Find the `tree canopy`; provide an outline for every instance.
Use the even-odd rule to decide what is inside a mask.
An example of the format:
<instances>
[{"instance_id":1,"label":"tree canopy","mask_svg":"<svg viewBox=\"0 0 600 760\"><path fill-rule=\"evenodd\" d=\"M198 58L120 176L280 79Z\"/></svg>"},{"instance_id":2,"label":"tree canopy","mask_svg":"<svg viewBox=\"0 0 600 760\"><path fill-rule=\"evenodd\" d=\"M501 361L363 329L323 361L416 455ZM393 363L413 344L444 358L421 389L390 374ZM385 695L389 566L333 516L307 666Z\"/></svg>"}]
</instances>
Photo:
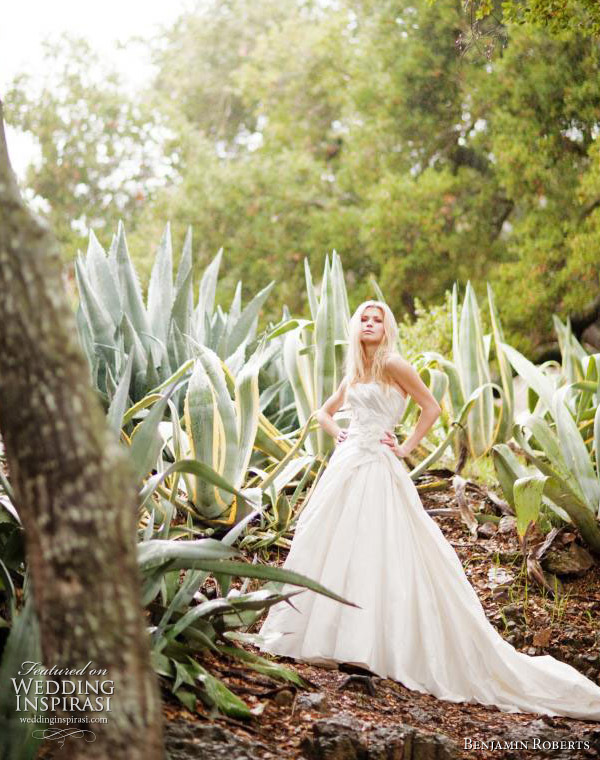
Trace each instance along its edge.
<instances>
[{"instance_id":1,"label":"tree canopy","mask_svg":"<svg viewBox=\"0 0 600 760\"><path fill-rule=\"evenodd\" d=\"M503 41L485 55L477 45L467 46L472 21L459 0L401 0L275 3L271 0L207 0L181 18L155 47L156 80L135 104L124 97L120 132L103 131L101 140L113 146L114 165L126 163L124 153L130 137L138 150L156 139L173 177L140 201L139 190L120 186L128 201L103 206L91 189L81 196L71 175L58 194L41 183L40 173L49 173L57 184L61 156L47 148L40 169L29 177L39 194L52 199L52 218L57 229L91 207L108 221L102 231L106 243L116 215L125 219L133 254L148 272L154 242L169 219L180 250L187 225L193 226L197 266L202 269L223 245L228 269L219 295L229 297L238 279L253 292L276 278L279 296L291 309L302 310L302 259L307 256L319 269L326 253L335 248L342 257L354 300L373 296L369 275L374 275L398 317L414 311L416 298L425 305L440 302L454 280L469 280L482 292L487 279L499 295L498 307L509 337L520 350L542 352L552 333L552 313L575 314L597 297L600 178L598 174L599 52L593 26L575 23L588 4L565 0L553 24L534 23L535 0L504 4ZM13 121L35 133L43 144L62 144L47 127L54 106L34 118L40 103L16 87L11 94ZM78 116L75 104L88 96L77 90L85 63L75 56L69 59L76 73L64 122L93 121L91 113ZM75 253L73 236L58 233L69 258ZM105 182L98 173L82 182L92 189ZM147 181L149 163L138 162ZM160 135L154 120L170 128ZM496 11L480 2L479 13Z\"/></svg>"}]
</instances>

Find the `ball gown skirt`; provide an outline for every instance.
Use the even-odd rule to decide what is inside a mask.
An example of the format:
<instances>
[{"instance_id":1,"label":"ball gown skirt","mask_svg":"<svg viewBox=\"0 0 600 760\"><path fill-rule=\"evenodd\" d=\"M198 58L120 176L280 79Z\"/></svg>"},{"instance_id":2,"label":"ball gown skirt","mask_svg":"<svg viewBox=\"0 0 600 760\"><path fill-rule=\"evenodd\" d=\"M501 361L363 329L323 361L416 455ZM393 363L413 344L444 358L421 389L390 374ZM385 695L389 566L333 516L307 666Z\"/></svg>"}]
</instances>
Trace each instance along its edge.
<instances>
[{"instance_id":1,"label":"ball gown skirt","mask_svg":"<svg viewBox=\"0 0 600 760\"><path fill-rule=\"evenodd\" d=\"M393 431L407 401L398 389L377 382L352 385L347 392L352 415L346 440L338 445L298 520L294 538L283 567L305 574L359 607L351 607L306 589L290 599L297 609L284 602L271 607L260 631L262 651L314 664L351 663L364 667L382 677L397 680L408 688L454 702L473 702L495 706L506 712L528 712L600 721L600 688L572 667L549 656L530 656L515 650L491 625L457 555L433 519L425 511L404 463L380 440L386 430ZM299 588L284 584L284 593Z\"/></svg>"}]
</instances>

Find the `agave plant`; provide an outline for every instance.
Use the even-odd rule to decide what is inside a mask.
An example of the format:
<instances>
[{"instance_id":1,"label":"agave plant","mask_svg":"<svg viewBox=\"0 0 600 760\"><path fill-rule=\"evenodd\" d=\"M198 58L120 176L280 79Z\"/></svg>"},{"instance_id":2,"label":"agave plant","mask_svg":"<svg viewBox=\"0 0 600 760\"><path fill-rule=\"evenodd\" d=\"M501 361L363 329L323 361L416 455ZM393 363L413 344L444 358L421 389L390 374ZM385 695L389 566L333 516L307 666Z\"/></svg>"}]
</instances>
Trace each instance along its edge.
<instances>
[{"instance_id":1,"label":"agave plant","mask_svg":"<svg viewBox=\"0 0 600 760\"><path fill-rule=\"evenodd\" d=\"M281 435L260 412L257 377L260 367L270 352L263 341L235 379L221 359L207 347L198 344L195 349L198 357L182 367L166 385L126 410L127 373L122 379L109 410L109 420L114 430L129 447L134 471L138 484L143 482L141 507L149 511L162 495L182 510L216 528L238 523L252 510L262 505L264 495L271 500L272 515L261 519L263 529L275 523L282 532L288 527L291 511L283 508L283 492L303 470L307 477L316 474L315 457L304 452L303 447L310 425L288 437ZM184 416L181 420L171 398L179 385L187 384ZM166 409L170 410L170 420L164 420ZM288 517L285 525L281 525L284 512Z\"/></svg>"},{"instance_id":2,"label":"agave plant","mask_svg":"<svg viewBox=\"0 0 600 760\"><path fill-rule=\"evenodd\" d=\"M472 285L467 281L464 302L459 316L457 284L453 285L452 298L453 338L452 361L435 352L424 352L423 355L428 364L438 366L448 377L448 405L450 417L455 420L459 418L468 398L475 398L475 403L466 420L465 430L456 439L456 455L464 447L473 458L484 456L495 443L507 440L511 433L514 413L514 393L511 369L505 354L502 330L495 305L492 288L488 285L488 299L492 330L491 334L483 334L478 304ZM491 381L492 374L490 366L490 350L493 340L500 373L501 387ZM500 399L498 407L494 400L493 389L497 389Z\"/></svg>"},{"instance_id":3,"label":"agave plant","mask_svg":"<svg viewBox=\"0 0 600 760\"><path fill-rule=\"evenodd\" d=\"M561 355L561 371L569 383L575 383L584 379L586 374L583 363L587 363L589 355L573 334L569 317L564 325L557 315L553 315L553 322L555 330L557 334Z\"/></svg>"},{"instance_id":4,"label":"agave plant","mask_svg":"<svg viewBox=\"0 0 600 760\"><path fill-rule=\"evenodd\" d=\"M220 360L216 354L203 346L197 345L198 357L188 387L185 402L185 422L191 449L191 457L208 464L236 488L240 488L245 478L257 433L259 413L258 372L262 358L258 352L247 362L235 380L234 399L231 398ZM193 481L192 492L188 497L202 514L209 518L221 518L228 512L232 502L232 495L210 486L204 479L196 477Z\"/></svg>"},{"instance_id":5,"label":"agave plant","mask_svg":"<svg viewBox=\"0 0 600 760\"><path fill-rule=\"evenodd\" d=\"M261 469L254 485L254 493L262 493L282 471L290 472L290 464L294 475L301 469L313 463L313 457L302 456L299 450L304 436L293 445L275 430L261 413L258 384L258 374L262 365L277 347L266 348L262 342L235 378L214 352L207 347L197 346L198 359L188 386L185 402L185 426L189 443L189 456L209 466L234 488L224 492L202 477L193 478L188 498L203 517L215 523L233 524L243 518L246 512L236 498L234 491L242 488L248 477L252 455L258 448L262 459L271 462L267 472ZM300 456L295 464L290 460Z\"/></svg>"},{"instance_id":6,"label":"agave plant","mask_svg":"<svg viewBox=\"0 0 600 760\"><path fill-rule=\"evenodd\" d=\"M496 444L492 451L494 466L498 480L507 501L512 508L516 516L516 527L518 535L523 538L531 521L538 524L543 533L547 533L556 522L570 522L569 514L542 493L537 494L537 490L543 482L539 478L539 470L533 465L524 465L511 448L506 444Z\"/></svg>"},{"instance_id":7,"label":"agave plant","mask_svg":"<svg viewBox=\"0 0 600 760\"><path fill-rule=\"evenodd\" d=\"M300 426L305 425L309 419L334 391L342 378L344 361L347 349L349 313L348 300L340 258L334 249L331 260L326 255L320 297L315 290L309 265L305 258L305 275L309 306L312 319L287 319L273 329L267 336L270 341L284 334L283 349L283 363L292 388ZM306 446L309 453L323 455L331 450L333 441L322 429L318 428L309 434Z\"/></svg>"},{"instance_id":8,"label":"agave plant","mask_svg":"<svg viewBox=\"0 0 600 760\"><path fill-rule=\"evenodd\" d=\"M245 632L271 605L284 602L305 588L321 593L342 603L351 603L303 575L285 569L234 560L237 553L232 547L245 525L240 524L228 532L220 542L211 538L195 540L173 540L169 533L173 515L173 505L166 503L168 514L157 530L151 520L138 547L138 560L144 581L144 604L148 605L153 621L151 628L152 658L157 673L168 679L173 693L189 710L195 710L197 698L227 715L238 718L250 718L254 711L197 661L196 656L204 651L209 651L238 660L245 666L263 674L303 687L308 685L297 674L287 668L235 645L235 641L258 643L261 637ZM268 582L261 590L247 592L247 583L249 578L259 578L270 582L296 585L300 589L283 594ZM217 581L223 596L210 599L199 591L211 572ZM241 590L229 588L232 575L246 578Z\"/></svg>"},{"instance_id":9,"label":"agave plant","mask_svg":"<svg viewBox=\"0 0 600 760\"><path fill-rule=\"evenodd\" d=\"M551 377L530 362L511 346L503 345L504 350L513 367L528 384L531 391L530 413L522 423L515 426L513 432L528 462L536 468L536 473L515 477L515 468L505 467L506 451L503 447L495 447L495 460L502 486L508 498L514 498L517 513L525 510L527 520L536 520L543 503L549 504L560 517L575 524L588 545L596 551L600 550L600 354L588 355L580 359L584 380L568 382L565 374Z\"/></svg>"},{"instance_id":10,"label":"agave plant","mask_svg":"<svg viewBox=\"0 0 600 760\"><path fill-rule=\"evenodd\" d=\"M283 305L281 319L276 323L270 322L266 328L264 334L275 349L272 355L266 360L261 368L259 376L259 384L262 389L260 400L260 406L261 410L277 429L284 433L289 433L298 427L299 421L294 393L285 367L284 356L284 349L286 328L281 329L285 324L289 330L298 325L301 320L293 320L288 307Z\"/></svg>"},{"instance_id":11,"label":"agave plant","mask_svg":"<svg viewBox=\"0 0 600 760\"><path fill-rule=\"evenodd\" d=\"M0 590L8 590L12 584L9 570L18 575L23 576L25 555L24 546L24 532L16 508L12 487L0 467ZM3 622L0 617L0 628Z\"/></svg>"},{"instance_id":12,"label":"agave plant","mask_svg":"<svg viewBox=\"0 0 600 760\"><path fill-rule=\"evenodd\" d=\"M6 588L11 622L9 631L0 654L0 677L7 686L12 678L17 679L23 662L39 662L42 656L39 627L27 574L22 588L24 602L21 610L17 611L16 594L11 582ZM43 732L37 732L32 729L48 727L41 723L35 723L44 712L35 712L30 703L17 711L17 697L13 688L4 687L0 692L0 756L6 760L32 760L37 756L42 739ZM42 683L47 679L42 675L36 675L33 680ZM37 682L32 688L38 687Z\"/></svg>"},{"instance_id":13,"label":"agave plant","mask_svg":"<svg viewBox=\"0 0 600 760\"><path fill-rule=\"evenodd\" d=\"M88 359L94 384L109 402L112 398L130 357L132 362L129 395L133 402L139 401L193 356L192 341L207 345L235 371L243 364L245 348L254 340L259 312L274 284L267 285L242 309L242 287L239 281L228 314L219 305L215 310L215 293L222 252L222 248L202 275L196 304L194 304L192 246L191 227L187 232L176 276L173 279L173 260L169 223L165 228L152 269L146 302L143 297L138 277L128 251L124 226L120 222L107 256L91 231L86 257L77 257L76 274L80 298L77 321L81 341Z\"/></svg>"},{"instance_id":14,"label":"agave plant","mask_svg":"<svg viewBox=\"0 0 600 760\"><path fill-rule=\"evenodd\" d=\"M26 564L24 531L17 509L13 490L8 478L3 474L4 456L2 441L0 441L0 628L2 632L0 639L0 679L3 684L9 684L12 677L17 678L23 661L40 661L41 649L38 625ZM0 689L0 757L10 760L32 760L37 754L41 740L32 730L43 725L34 725L39 715L29 705L19 712L16 708L16 695L13 689ZM36 676L34 680L44 682L44 676ZM23 722L24 717L31 722Z\"/></svg>"}]
</instances>

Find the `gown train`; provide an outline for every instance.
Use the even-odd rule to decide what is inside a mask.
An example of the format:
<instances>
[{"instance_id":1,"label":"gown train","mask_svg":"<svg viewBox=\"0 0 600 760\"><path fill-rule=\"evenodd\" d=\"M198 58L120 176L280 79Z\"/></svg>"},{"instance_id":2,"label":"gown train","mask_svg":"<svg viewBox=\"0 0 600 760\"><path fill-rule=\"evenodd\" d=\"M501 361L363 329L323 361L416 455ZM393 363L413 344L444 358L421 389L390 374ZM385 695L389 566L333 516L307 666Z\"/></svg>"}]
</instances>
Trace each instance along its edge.
<instances>
[{"instance_id":1,"label":"gown train","mask_svg":"<svg viewBox=\"0 0 600 760\"><path fill-rule=\"evenodd\" d=\"M283 566L304 574L359 606L351 607L305 589L290 600L298 610L283 602L271 608L260 630L262 651L316 664L351 663L364 667L382 677L397 680L408 688L454 702L473 702L495 706L506 712L528 712L600 721L600 688L572 667L548 655L533 657L517 651L492 627L454 549L433 519L425 511L405 464L380 440L386 430L392 431L404 408L405 399L398 389L374 382L349 386L348 395L352 418L346 440L335 449L327 467L298 520L290 551ZM299 590L286 583L282 591Z\"/></svg>"}]
</instances>

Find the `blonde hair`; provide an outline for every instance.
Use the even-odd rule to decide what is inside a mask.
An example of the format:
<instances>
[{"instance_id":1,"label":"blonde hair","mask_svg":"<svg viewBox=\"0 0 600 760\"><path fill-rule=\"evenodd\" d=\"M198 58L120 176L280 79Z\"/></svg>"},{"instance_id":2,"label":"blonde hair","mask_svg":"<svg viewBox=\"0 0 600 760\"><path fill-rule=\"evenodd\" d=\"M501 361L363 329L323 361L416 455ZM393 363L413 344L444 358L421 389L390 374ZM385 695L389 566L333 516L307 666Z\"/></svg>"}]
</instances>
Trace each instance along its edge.
<instances>
[{"instance_id":1,"label":"blonde hair","mask_svg":"<svg viewBox=\"0 0 600 760\"><path fill-rule=\"evenodd\" d=\"M398 353L396 345L397 339L397 326L395 318L389 306L385 302L374 300L368 300L359 305L350 319L349 328L348 349L346 357L345 374L348 383L348 387L356 383L371 381L379 381L384 385L385 393L389 392L390 380L385 368L388 357ZM366 353L361 338L361 319L364 312L369 307L376 307L382 312L383 322L383 333L382 338L373 356L369 377L367 373Z\"/></svg>"}]
</instances>

